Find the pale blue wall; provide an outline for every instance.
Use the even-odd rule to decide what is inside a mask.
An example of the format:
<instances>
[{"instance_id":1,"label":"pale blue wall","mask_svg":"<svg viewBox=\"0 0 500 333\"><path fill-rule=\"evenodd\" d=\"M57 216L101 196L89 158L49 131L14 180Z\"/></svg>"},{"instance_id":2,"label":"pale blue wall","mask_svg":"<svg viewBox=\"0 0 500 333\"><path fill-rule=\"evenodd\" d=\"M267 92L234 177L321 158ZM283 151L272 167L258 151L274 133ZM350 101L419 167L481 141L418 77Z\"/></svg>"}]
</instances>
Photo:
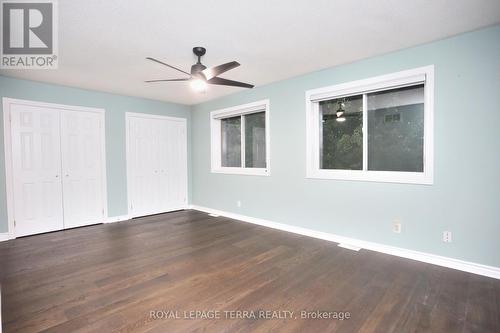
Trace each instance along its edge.
<instances>
[{"instance_id":1,"label":"pale blue wall","mask_svg":"<svg viewBox=\"0 0 500 333\"><path fill-rule=\"evenodd\" d=\"M126 214L125 126L124 111L139 112L187 117L191 141L187 144L192 152L190 186L193 203L200 205L365 240L457 258L490 265L500 266L500 134L500 25L445 40L313 73L236 94L190 108L185 106L8 78L0 76L0 96L74 105L106 108L106 139L108 182L108 207L110 216ZM435 184L431 186L305 179L305 107L304 94L306 90L422 66L435 64ZM260 100L269 97L271 104L271 177L210 174L209 110ZM0 232L6 232L5 183L3 133L3 124L0 116ZM393 218L400 218L404 228L400 235L391 232ZM441 240L442 230L452 230L453 242L445 245ZM236 200L242 200L242 208L236 207Z\"/></svg>"},{"instance_id":2,"label":"pale blue wall","mask_svg":"<svg viewBox=\"0 0 500 333\"><path fill-rule=\"evenodd\" d=\"M491 28L313 73L250 90L196 106L192 108L193 188L192 200L194 204L360 239L496 266L500 265L500 25ZM435 64L435 182L433 186L305 179L305 90L380 75L431 64ZM214 174L210 173L209 111L266 98L270 98L271 154L271 177ZM403 232L395 235L391 230L393 218L401 218ZM452 230L453 243L443 243L441 239L443 230ZM236 200L242 200L242 208L236 206Z\"/></svg>"},{"instance_id":3,"label":"pale blue wall","mask_svg":"<svg viewBox=\"0 0 500 333\"><path fill-rule=\"evenodd\" d=\"M106 149L108 205L108 216L117 216L127 214L125 130L125 112L135 112L183 117L188 119L188 138L190 138L190 110L189 106L104 93L16 79L0 76L0 97L6 97L81 106L105 108L106 112L105 120L106 124ZM0 119L0 233L7 231L6 197L5 184L3 120L3 115ZM190 140L188 140L189 156L188 164L190 165Z\"/></svg>"}]
</instances>

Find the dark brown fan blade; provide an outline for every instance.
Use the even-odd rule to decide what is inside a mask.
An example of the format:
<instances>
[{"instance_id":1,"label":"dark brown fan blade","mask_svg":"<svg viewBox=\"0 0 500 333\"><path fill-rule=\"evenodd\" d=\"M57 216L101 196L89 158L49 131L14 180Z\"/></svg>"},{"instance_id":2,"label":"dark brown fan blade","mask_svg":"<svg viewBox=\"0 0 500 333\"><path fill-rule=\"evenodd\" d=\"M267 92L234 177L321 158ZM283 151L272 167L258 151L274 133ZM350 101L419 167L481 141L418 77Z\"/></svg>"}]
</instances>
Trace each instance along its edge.
<instances>
[{"instance_id":1,"label":"dark brown fan blade","mask_svg":"<svg viewBox=\"0 0 500 333\"><path fill-rule=\"evenodd\" d=\"M143 81L147 83L158 82L163 82L180 81L187 81L191 79L189 78L180 78L178 79L163 79L155 80L151 80Z\"/></svg>"},{"instance_id":2,"label":"dark brown fan blade","mask_svg":"<svg viewBox=\"0 0 500 333\"><path fill-rule=\"evenodd\" d=\"M215 77L207 81L207 83L217 85L233 86L237 87L252 88L255 86L253 85L237 81L230 80L218 77Z\"/></svg>"},{"instance_id":3,"label":"dark brown fan blade","mask_svg":"<svg viewBox=\"0 0 500 333\"><path fill-rule=\"evenodd\" d=\"M238 62L234 61L227 63L217 66L209 68L204 69L201 73L203 74L206 80L210 80L215 77L221 74L237 67L241 65Z\"/></svg>"},{"instance_id":4,"label":"dark brown fan blade","mask_svg":"<svg viewBox=\"0 0 500 333\"><path fill-rule=\"evenodd\" d=\"M149 57L145 58L152 61L153 61L166 66L181 72L183 73L191 76L191 74L180 69L165 63L156 59Z\"/></svg>"}]
</instances>

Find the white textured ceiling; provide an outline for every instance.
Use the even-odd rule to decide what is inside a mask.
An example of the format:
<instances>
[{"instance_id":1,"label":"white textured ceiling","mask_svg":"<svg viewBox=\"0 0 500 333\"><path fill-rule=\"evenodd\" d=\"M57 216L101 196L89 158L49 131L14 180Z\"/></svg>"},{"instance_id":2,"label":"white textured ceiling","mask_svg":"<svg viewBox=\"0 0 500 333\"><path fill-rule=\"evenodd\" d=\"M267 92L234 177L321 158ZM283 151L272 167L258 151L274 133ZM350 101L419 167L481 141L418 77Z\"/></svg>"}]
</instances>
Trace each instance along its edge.
<instances>
[{"instance_id":1,"label":"white textured ceiling","mask_svg":"<svg viewBox=\"0 0 500 333\"><path fill-rule=\"evenodd\" d=\"M205 94L192 92L187 83L167 83L145 84L143 80L180 77L177 72L144 59L149 55L188 71L196 59L191 50L195 46L207 47L207 54L202 60L205 65L212 66L234 60L240 62L241 66L222 75L226 78L261 85L340 64L412 46L494 24L500 22L500 0L272 0L192 0L176 1L154 0L141 1L135 0L59 0L59 70L2 70L0 74L16 77L108 92L187 104L194 104L239 91L243 89L211 85Z\"/></svg>"}]
</instances>

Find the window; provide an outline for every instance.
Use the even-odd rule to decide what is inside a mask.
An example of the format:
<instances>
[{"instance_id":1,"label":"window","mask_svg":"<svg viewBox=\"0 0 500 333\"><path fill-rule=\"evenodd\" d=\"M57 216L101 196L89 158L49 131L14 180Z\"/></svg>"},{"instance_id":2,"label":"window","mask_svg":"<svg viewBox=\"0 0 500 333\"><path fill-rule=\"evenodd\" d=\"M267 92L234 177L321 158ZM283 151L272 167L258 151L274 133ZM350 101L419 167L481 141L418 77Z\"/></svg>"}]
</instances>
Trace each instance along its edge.
<instances>
[{"instance_id":1,"label":"window","mask_svg":"<svg viewBox=\"0 0 500 333\"><path fill-rule=\"evenodd\" d=\"M312 178L429 184L433 182L433 66L416 69L309 91L306 93L307 111L307 177Z\"/></svg>"},{"instance_id":2,"label":"window","mask_svg":"<svg viewBox=\"0 0 500 333\"><path fill-rule=\"evenodd\" d=\"M254 175L269 175L269 123L268 118L269 104L268 100L264 100L256 102L211 112L211 142L212 164L212 172L221 173L243 174Z\"/></svg>"},{"instance_id":3,"label":"window","mask_svg":"<svg viewBox=\"0 0 500 333\"><path fill-rule=\"evenodd\" d=\"M221 167L242 167L241 148L241 122L241 116L236 117L232 117L220 120L221 124Z\"/></svg>"},{"instance_id":4,"label":"window","mask_svg":"<svg viewBox=\"0 0 500 333\"><path fill-rule=\"evenodd\" d=\"M322 134L320 139L321 169L335 169L362 170L363 166L363 135L362 131L363 115L362 109L363 101L362 95L356 95L340 99L334 99L325 101L321 101L319 106L321 115L320 116L322 121L320 129ZM336 113L339 108L345 111L341 118L337 118Z\"/></svg>"}]
</instances>

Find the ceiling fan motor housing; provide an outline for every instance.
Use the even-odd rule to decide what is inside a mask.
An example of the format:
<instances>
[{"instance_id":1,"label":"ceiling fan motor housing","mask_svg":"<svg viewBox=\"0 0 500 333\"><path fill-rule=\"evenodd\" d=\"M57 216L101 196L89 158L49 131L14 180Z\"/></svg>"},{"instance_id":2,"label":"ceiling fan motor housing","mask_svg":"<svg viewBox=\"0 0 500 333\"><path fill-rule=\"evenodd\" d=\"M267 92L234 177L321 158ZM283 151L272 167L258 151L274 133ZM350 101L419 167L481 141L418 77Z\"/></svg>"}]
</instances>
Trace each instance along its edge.
<instances>
[{"instance_id":1,"label":"ceiling fan motor housing","mask_svg":"<svg viewBox=\"0 0 500 333\"><path fill-rule=\"evenodd\" d=\"M199 62L195 64L191 66L191 73L193 76L197 74L208 67L205 66Z\"/></svg>"}]
</instances>

